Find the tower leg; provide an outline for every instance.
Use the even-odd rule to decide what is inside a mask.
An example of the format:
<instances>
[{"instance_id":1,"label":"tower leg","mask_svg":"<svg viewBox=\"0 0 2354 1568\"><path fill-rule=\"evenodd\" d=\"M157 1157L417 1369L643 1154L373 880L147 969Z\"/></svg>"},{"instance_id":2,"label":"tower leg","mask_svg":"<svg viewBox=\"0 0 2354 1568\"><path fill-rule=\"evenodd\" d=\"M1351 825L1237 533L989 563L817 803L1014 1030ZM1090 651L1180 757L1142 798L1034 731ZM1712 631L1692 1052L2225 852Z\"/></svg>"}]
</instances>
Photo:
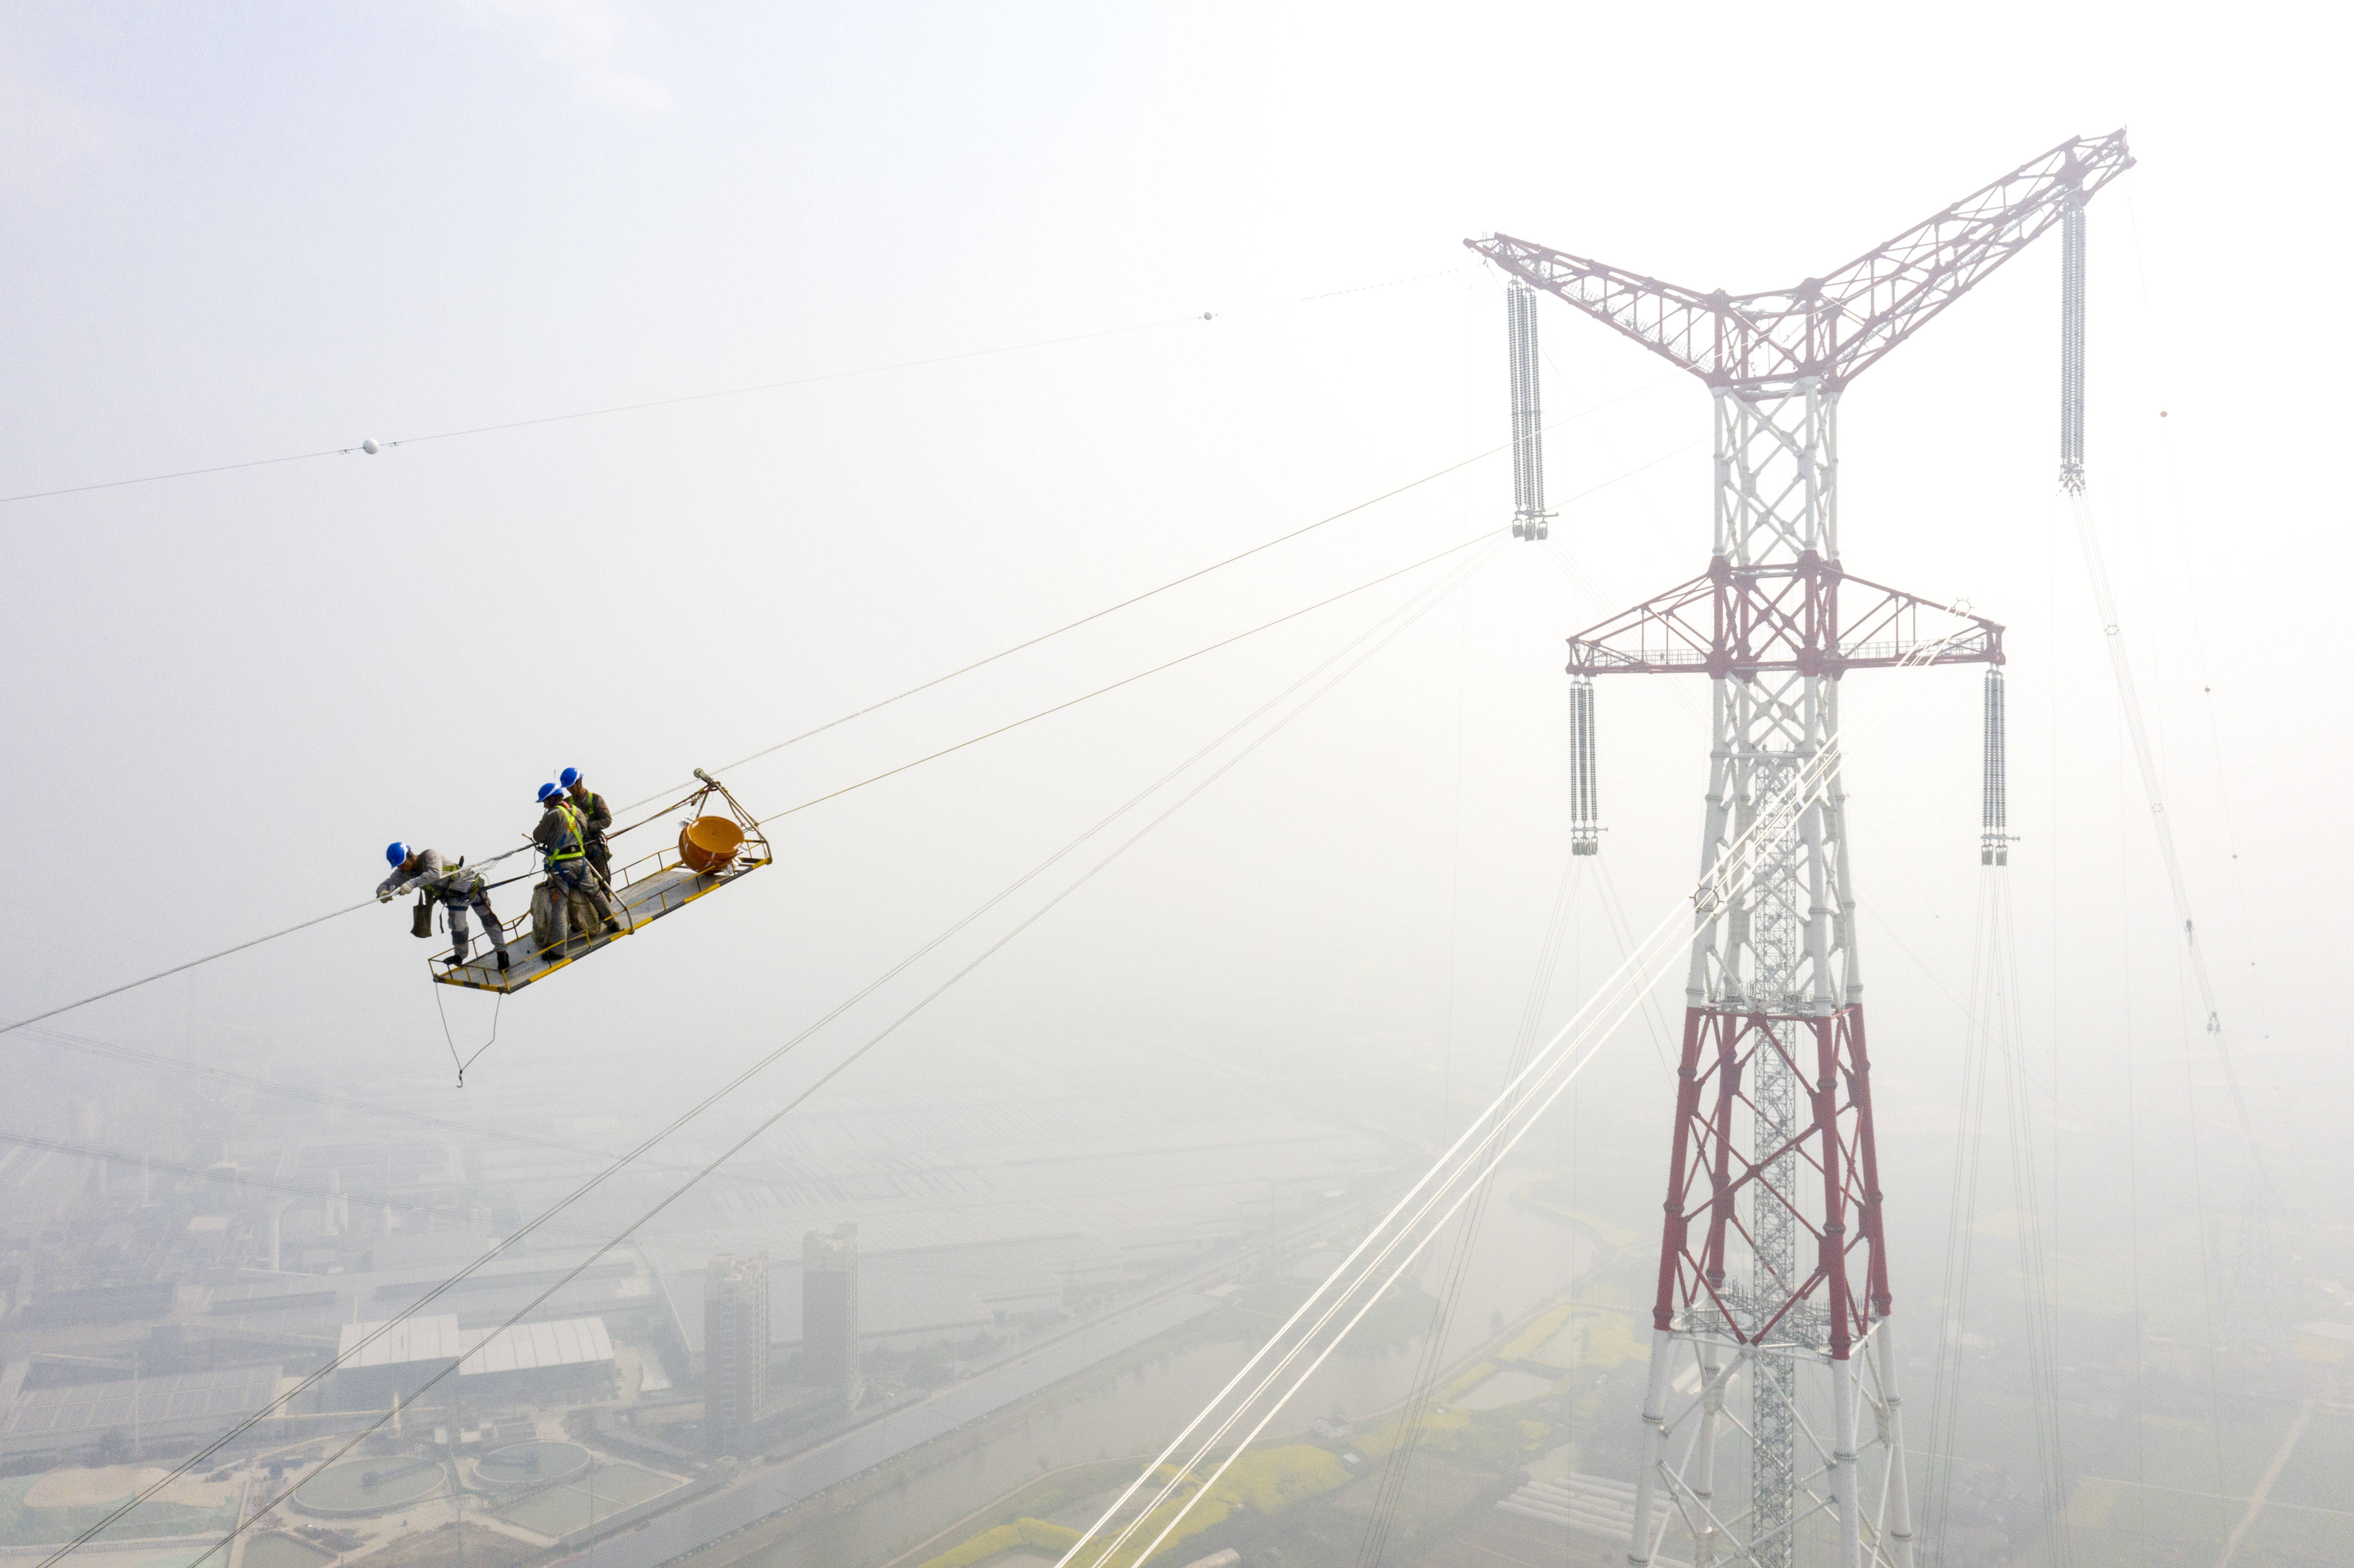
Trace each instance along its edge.
<instances>
[{"instance_id":1,"label":"tower leg","mask_svg":"<svg viewBox=\"0 0 2354 1568\"><path fill-rule=\"evenodd\" d=\"M1664 1451L1666 1404L1675 1340L1670 1331L1654 1330L1648 1392L1643 1410L1644 1454L1638 1479L1628 1560L1632 1568L1649 1568L1654 1545L1652 1525L1657 1483Z\"/></svg>"},{"instance_id":2,"label":"tower leg","mask_svg":"<svg viewBox=\"0 0 2354 1568\"><path fill-rule=\"evenodd\" d=\"M1712 1517L1714 1510L1715 1446L1722 1416L1725 1388L1719 1376L1722 1366L1719 1350L1712 1341L1703 1340L1699 1348L1704 1394L1691 1487L1701 1509ZM1693 1546L1693 1568L1712 1568L1717 1560L1718 1531L1712 1521L1705 1520L1697 1522Z\"/></svg>"},{"instance_id":3,"label":"tower leg","mask_svg":"<svg viewBox=\"0 0 2354 1568\"><path fill-rule=\"evenodd\" d=\"M1866 1352L1875 1356L1884 1408L1890 1463L1887 1497L1887 1520L1884 1553L1897 1568L1914 1568L1913 1520L1910 1507L1906 1446L1903 1438L1898 1347L1892 1319L1881 1318Z\"/></svg>"},{"instance_id":4,"label":"tower leg","mask_svg":"<svg viewBox=\"0 0 2354 1568\"><path fill-rule=\"evenodd\" d=\"M1839 1520L1840 1568L1861 1568L1861 1503L1857 1455L1855 1367L1851 1359L1834 1359L1830 1363L1833 1412L1833 1445L1829 1493Z\"/></svg>"}]
</instances>

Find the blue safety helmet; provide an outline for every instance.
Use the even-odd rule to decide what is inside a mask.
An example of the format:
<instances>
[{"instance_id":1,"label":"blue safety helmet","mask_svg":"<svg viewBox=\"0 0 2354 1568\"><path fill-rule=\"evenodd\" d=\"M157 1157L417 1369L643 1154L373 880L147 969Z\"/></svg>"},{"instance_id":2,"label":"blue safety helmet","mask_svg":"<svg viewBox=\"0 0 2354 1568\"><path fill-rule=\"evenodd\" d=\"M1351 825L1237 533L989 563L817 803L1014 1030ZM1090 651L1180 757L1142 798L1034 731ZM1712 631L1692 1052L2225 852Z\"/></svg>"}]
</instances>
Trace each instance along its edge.
<instances>
[{"instance_id":1,"label":"blue safety helmet","mask_svg":"<svg viewBox=\"0 0 2354 1568\"><path fill-rule=\"evenodd\" d=\"M388 863L397 867L402 864L409 855L408 848L403 843L396 842L387 845L385 853Z\"/></svg>"},{"instance_id":2,"label":"blue safety helmet","mask_svg":"<svg viewBox=\"0 0 2354 1568\"><path fill-rule=\"evenodd\" d=\"M559 787L553 783L543 783L538 789L536 799L544 804L551 796L559 793Z\"/></svg>"},{"instance_id":3,"label":"blue safety helmet","mask_svg":"<svg viewBox=\"0 0 2354 1568\"><path fill-rule=\"evenodd\" d=\"M572 768L566 768L559 776L558 781L561 786L567 790L581 779L578 769Z\"/></svg>"}]
</instances>

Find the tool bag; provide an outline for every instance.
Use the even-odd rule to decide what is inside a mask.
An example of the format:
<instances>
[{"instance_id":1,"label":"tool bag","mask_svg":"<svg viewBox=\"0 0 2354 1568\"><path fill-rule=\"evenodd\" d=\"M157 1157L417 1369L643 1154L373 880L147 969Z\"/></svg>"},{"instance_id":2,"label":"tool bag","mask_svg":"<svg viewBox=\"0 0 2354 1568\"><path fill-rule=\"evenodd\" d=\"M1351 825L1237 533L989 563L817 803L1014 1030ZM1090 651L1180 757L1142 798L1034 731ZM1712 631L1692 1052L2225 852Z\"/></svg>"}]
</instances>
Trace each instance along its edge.
<instances>
[{"instance_id":1,"label":"tool bag","mask_svg":"<svg viewBox=\"0 0 2354 1568\"><path fill-rule=\"evenodd\" d=\"M557 885L551 881L543 881L534 887L530 907L531 943L535 950L545 952L553 946L556 938L556 900L561 895Z\"/></svg>"},{"instance_id":2,"label":"tool bag","mask_svg":"<svg viewBox=\"0 0 2354 1568\"><path fill-rule=\"evenodd\" d=\"M437 884L428 884L419 891L412 919L412 937L429 939L433 933L433 906L438 900L448 898L461 905L482 887L480 873L460 875L464 870L466 858L461 855L456 863Z\"/></svg>"},{"instance_id":3,"label":"tool bag","mask_svg":"<svg viewBox=\"0 0 2354 1568\"><path fill-rule=\"evenodd\" d=\"M534 949L544 952L555 946L557 898L569 892L569 935L588 938L601 929L601 918L593 901L582 892L566 889L550 878L535 885L530 906L530 922Z\"/></svg>"}]
</instances>

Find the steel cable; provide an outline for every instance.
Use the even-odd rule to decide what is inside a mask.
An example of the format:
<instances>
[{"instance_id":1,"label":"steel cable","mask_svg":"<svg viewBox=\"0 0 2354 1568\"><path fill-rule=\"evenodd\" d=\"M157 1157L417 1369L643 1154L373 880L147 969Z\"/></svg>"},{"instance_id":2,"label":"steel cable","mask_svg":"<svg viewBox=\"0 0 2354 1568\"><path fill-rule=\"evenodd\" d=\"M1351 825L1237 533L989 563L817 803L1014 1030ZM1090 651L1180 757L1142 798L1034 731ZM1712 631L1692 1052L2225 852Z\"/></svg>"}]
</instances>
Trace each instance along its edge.
<instances>
[{"instance_id":1,"label":"steel cable","mask_svg":"<svg viewBox=\"0 0 2354 1568\"><path fill-rule=\"evenodd\" d=\"M1633 1017L1651 982L1649 969L1673 956L1674 910L1643 937L1640 951L1620 966L1442 1155L1204 1407L1057 1561L1057 1568L1067 1568L1162 1467L1170 1477L1092 1561L1100 1564L1120 1551L1161 1511L1343 1311L1384 1265L1403 1247L1405 1253L1332 1337L1187 1497L1134 1561L1149 1560L1363 1318L1469 1200L1477 1186L1513 1148L1627 1019ZM1691 899L1694 907L1721 907L1747 885L1746 845L1770 813L1761 809L1752 827L1730 838ZM1840 749L1830 747L1795 768L1780 794L1803 810L1822 799L1839 771ZM1170 1465L1176 1453L1257 1373L1259 1378L1181 1464ZM1262 1373L1260 1367L1329 1295L1329 1304ZM1913 649L1901 663L1926 663L1951 638ZM1629 998L1606 1020L1602 1016L1623 994ZM1841 735L1866 733L1869 723Z\"/></svg>"},{"instance_id":2,"label":"steel cable","mask_svg":"<svg viewBox=\"0 0 2354 1568\"><path fill-rule=\"evenodd\" d=\"M22 1019L0 1023L0 1034L5 1034L65 1013L168 977L217 960L325 922L366 908L378 900L372 898L325 913L297 924L172 967L108 989ZM1023 648L1036 645L1041 642L1125 606L1133 604L1206 572L1244 558L1263 549L1282 542L1284 538L1295 537L1308 529L1300 529L1246 552L1178 579L1114 606L1054 630L968 665L878 703L828 723L802 735L763 749L727 766L731 768L795 744L853 719L875 711L909 696L1004 657ZM1108 692L1160 671L1184 662L1193 658L1239 641L1258 631L1267 630L1308 611L1303 610L1293 612L1245 632L1220 641L1196 652L1126 679L1076 699L1057 705L1013 724L1002 726L982 736L976 736L930 755L862 781L850 789L863 788L866 784L875 782L908 768L937 758L1023 725ZM1454 546L1411 567L1394 572L1324 600L1307 609L1313 609L1361 592L1405 571L1410 571L1444 557L1476 542L1478 538L1486 536L1479 535L1463 544ZM1678 449L1625 471L1598 486L1595 490L1605 488L1620 482L1691 449L1699 443L1695 442ZM493 855L474 863L470 869L477 869L496 863L518 854L529 853L533 847L527 844ZM1486 457L1490 457L1509 448L1500 447L1474 458L1467 460L1414 483L1422 483ZM644 798L627 806L623 810L634 810L672 791L665 790ZM492 886L504 886L515 882L524 880L532 874L527 873L521 875L505 879L488 885ZM781 814L790 814L819 802L813 800L790 809ZM1308 525L1311 528L1350 514L1343 512L1321 520L1317 524ZM1415 487L1410 484L1374 499L1380 500ZM1352 511L1360 510L1374 502L1367 502L1348 510ZM838 795L848 790L837 790L832 793ZM832 799L832 795L819 799Z\"/></svg>"},{"instance_id":3,"label":"steel cable","mask_svg":"<svg viewBox=\"0 0 2354 1568\"><path fill-rule=\"evenodd\" d=\"M1592 1018L1617 989L1625 989L1638 963L1631 959L1596 993L1466 1130L1202 1412L1058 1562L1066 1566L1204 1424L1210 1419L1329 1293L1330 1302L1241 1398L1129 1522L1098 1554L1098 1563L1118 1552L1158 1512L1345 1310L1378 1270L1404 1247L1405 1253L1332 1338L1185 1501L1136 1561L1148 1560L1275 1415L1462 1206L1489 1169L1516 1146L1533 1118L1511 1130L1532 1102L1540 1113L1600 1046ZM1745 835L1729 847L1708 890L1729 897L1742 879L1738 872L1727 870ZM1678 917L1672 913L1645 938L1646 948L1659 942ZM1639 1004L1633 1003L1600 1032L1603 1037ZM1546 1093L1547 1083L1575 1057L1565 1077ZM1799 769L1788 789L1798 789L1808 769ZM1658 962L1668 950L1642 955L1642 963ZM1582 1023L1585 1026L1564 1051L1561 1046ZM1448 1193L1460 1182L1463 1190L1448 1202Z\"/></svg>"},{"instance_id":4,"label":"steel cable","mask_svg":"<svg viewBox=\"0 0 2354 1568\"><path fill-rule=\"evenodd\" d=\"M1965 1032L1959 1109L1949 1191L1939 1328L1931 1374L1928 1457L1930 1472L1923 1501L1922 1531L1938 1564L1946 1564L1962 1374L1961 1364L1983 1137L1987 1067L1991 1050L1988 1024L1980 1022ZM1982 881L1972 956L1973 1022L1989 1017L1988 886Z\"/></svg>"},{"instance_id":5,"label":"steel cable","mask_svg":"<svg viewBox=\"0 0 2354 1568\"><path fill-rule=\"evenodd\" d=\"M2273 1203L2273 1188L2263 1149L2246 1105L2202 948L2197 939L2187 884L2167 809L2162 781L2154 758L2089 496L2081 489L2067 496L2104 631L2104 640L2128 736L2150 815L2179 926L2181 947L2205 1011L2204 1027L2211 1038L2241 1132L2248 1147L2264 1204Z\"/></svg>"},{"instance_id":6,"label":"steel cable","mask_svg":"<svg viewBox=\"0 0 2354 1568\"><path fill-rule=\"evenodd\" d=\"M325 1108L373 1116L421 1128L606 1161L615 1158L615 1151L525 1132L509 1126L481 1126L373 1101L366 1101L237 1071L208 1063L192 1062L35 1026L27 1036L66 1049L225 1085L232 1085ZM684 1171L692 1167L663 1161L642 1161L641 1168ZM767 1186L774 1184L764 1180L723 1173L730 1180Z\"/></svg>"},{"instance_id":7,"label":"steel cable","mask_svg":"<svg viewBox=\"0 0 2354 1568\"><path fill-rule=\"evenodd\" d=\"M1364 642L1389 629L1365 655L1253 741L1141 830L771 1115L541 1293L503 1326L511 1327L652 1219L1068 896L1290 722L1460 584L1478 565L1476 561L1383 619L1329 659L858 991L758 1061L531 1221L265 1406L199 1448L151 1485L131 1497L41 1563L48 1568L88 1542L170 1483L203 1466L217 1452L438 1298L709 1109L1079 848ZM239 1522L204 1556L207 1558L292 1496L302 1479ZM388 1412L319 1464L323 1470L391 1418ZM420 1393L461 1365L463 1356L414 1391Z\"/></svg>"},{"instance_id":8,"label":"steel cable","mask_svg":"<svg viewBox=\"0 0 2354 1568\"><path fill-rule=\"evenodd\" d=\"M2067 1568L2073 1559L2066 1511L2068 1497L2058 1413L2056 1308L2046 1266L2041 1186L2034 1161L2032 1119L2023 1064L2025 1034L2018 977L2015 935L2007 871L1999 871L1995 879L1996 960L2008 1006L2006 1022L2014 1049L2005 1053L2005 1101L2014 1192L2020 1196L2022 1217L2019 1243L2040 1476L2043 1490L2046 1535L2054 1568Z\"/></svg>"},{"instance_id":9,"label":"steel cable","mask_svg":"<svg viewBox=\"0 0 2354 1568\"><path fill-rule=\"evenodd\" d=\"M1146 1470L1058 1560L1058 1568L1066 1568L1193 1433L1213 1415L1329 1292L1332 1299L1201 1443L1130 1521L1093 1560L1099 1564L1121 1550L1173 1497L1278 1383L1362 1293L1361 1304L1193 1491L1134 1561L1149 1560L1292 1397L1461 1208L1486 1172L1509 1153L1599 1046L1583 1037L1552 1062L1534 1063L1511 1083L1309 1298ZM1601 997L1554 1035L1542 1054L1552 1054ZM1404 1255L1377 1284L1366 1285L1403 1248ZM1635 1010L1632 1003L1604 1029L1614 1028ZM1624 968L1608 984L1625 980Z\"/></svg>"},{"instance_id":10,"label":"steel cable","mask_svg":"<svg viewBox=\"0 0 2354 1568\"><path fill-rule=\"evenodd\" d=\"M1510 442L1487 450L1209 565L1179 577L790 737L745 755L716 770L724 774L1052 640L1345 518L1510 450ZM1574 501L1589 497L1700 446L1696 440L1662 454L1569 498ZM1665 377L1563 418L1547 429L1557 429L1666 383ZM683 783L646 796L621 808L631 811L691 785Z\"/></svg>"},{"instance_id":11,"label":"steel cable","mask_svg":"<svg viewBox=\"0 0 2354 1568\"><path fill-rule=\"evenodd\" d=\"M1144 323L931 356L654 399L469 427L404 438L1 496L0 505L359 453L373 454L396 448L711 401L1159 330L1213 319L1311 302L1473 271L1460 267L1223 312L1196 313Z\"/></svg>"},{"instance_id":12,"label":"steel cable","mask_svg":"<svg viewBox=\"0 0 2354 1568\"><path fill-rule=\"evenodd\" d=\"M1398 1440L1385 1459L1382 1479L1356 1557L1357 1568L1378 1568L1425 1429L1426 1415L1444 1361L1444 1350L1475 1255L1493 1178L1480 1182L1469 1212L1458 1227L1424 1347L1399 1422ZM1567 854L1507 1069L1508 1078L1522 1072L1533 1047L1570 921L1582 857Z\"/></svg>"},{"instance_id":13,"label":"steel cable","mask_svg":"<svg viewBox=\"0 0 2354 1568\"><path fill-rule=\"evenodd\" d=\"M1492 530L1324 599L1076 697L790 808L770 817L791 814L999 736L1235 643L1448 557L1496 535ZM2 1035L143 986L368 907L381 901L372 895L369 898L19 1020L0 1024ZM468 869L476 869L534 849L529 845L484 859ZM503 886L537 874L527 873L487 885Z\"/></svg>"}]
</instances>

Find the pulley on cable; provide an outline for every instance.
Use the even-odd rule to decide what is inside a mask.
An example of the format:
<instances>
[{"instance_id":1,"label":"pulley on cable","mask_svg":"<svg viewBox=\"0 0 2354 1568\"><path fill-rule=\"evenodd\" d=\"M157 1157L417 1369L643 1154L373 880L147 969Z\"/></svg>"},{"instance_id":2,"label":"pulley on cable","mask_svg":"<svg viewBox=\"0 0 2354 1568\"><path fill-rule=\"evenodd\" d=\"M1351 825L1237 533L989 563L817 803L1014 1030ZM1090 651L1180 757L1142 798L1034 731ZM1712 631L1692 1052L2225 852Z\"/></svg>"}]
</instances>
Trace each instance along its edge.
<instances>
[{"instance_id":1,"label":"pulley on cable","mask_svg":"<svg viewBox=\"0 0 2354 1568\"><path fill-rule=\"evenodd\" d=\"M504 923L506 953L469 955L457 946L429 959L429 971L436 982L503 993L516 991L773 862L773 853L758 822L716 778L696 768L700 788L648 818L610 834L615 838L683 809L693 814L680 824L676 843L594 876L602 886L572 885L553 872L535 888L530 913Z\"/></svg>"}]
</instances>

